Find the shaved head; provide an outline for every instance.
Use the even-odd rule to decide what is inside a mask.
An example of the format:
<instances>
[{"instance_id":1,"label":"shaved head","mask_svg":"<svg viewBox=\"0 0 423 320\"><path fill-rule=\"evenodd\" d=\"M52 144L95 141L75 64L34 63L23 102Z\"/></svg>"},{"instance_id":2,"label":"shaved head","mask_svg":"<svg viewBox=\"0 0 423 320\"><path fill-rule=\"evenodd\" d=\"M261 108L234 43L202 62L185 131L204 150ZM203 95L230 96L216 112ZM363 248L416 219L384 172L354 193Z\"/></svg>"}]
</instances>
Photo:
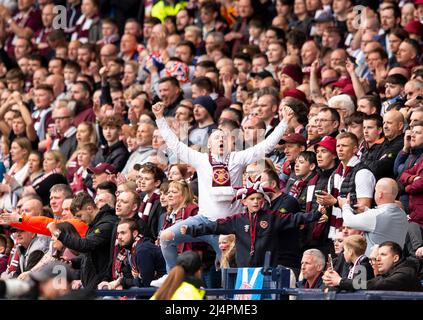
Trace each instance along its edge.
<instances>
[{"instance_id":1,"label":"shaved head","mask_svg":"<svg viewBox=\"0 0 423 320\"><path fill-rule=\"evenodd\" d=\"M402 113L396 110L391 110L387 112L386 112L383 118L383 131L387 139L392 140L401 134L403 130L404 126L404 117Z\"/></svg>"},{"instance_id":2,"label":"shaved head","mask_svg":"<svg viewBox=\"0 0 423 320\"><path fill-rule=\"evenodd\" d=\"M375 187L375 190L379 192L383 192L385 194L389 197L392 197L392 201L394 201L398 193L398 186L396 181L390 178L381 178L377 183Z\"/></svg>"}]
</instances>

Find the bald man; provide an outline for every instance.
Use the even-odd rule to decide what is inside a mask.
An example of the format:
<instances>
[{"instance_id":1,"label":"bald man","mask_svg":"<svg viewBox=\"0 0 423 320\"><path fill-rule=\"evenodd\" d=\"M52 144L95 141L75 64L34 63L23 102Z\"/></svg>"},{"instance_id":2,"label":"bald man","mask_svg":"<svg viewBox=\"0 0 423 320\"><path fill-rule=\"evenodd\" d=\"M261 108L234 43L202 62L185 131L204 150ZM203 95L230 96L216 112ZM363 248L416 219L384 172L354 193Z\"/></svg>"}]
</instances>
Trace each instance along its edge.
<instances>
[{"instance_id":1,"label":"bald man","mask_svg":"<svg viewBox=\"0 0 423 320\"><path fill-rule=\"evenodd\" d=\"M377 183L375 187L375 192L374 199L377 205L374 209L368 209L359 214L354 214L353 209L344 199L339 198L339 202L342 207L343 222L345 226L355 229L363 231L367 242L366 256L369 256L371 249L375 244L379 244L385 241L393 241L397 243L402 247L404 246L408 228L408 222L406 213L394 202L398 193L398 187L396 181L390 178L382 178Z\"/></svg>"},{"instance_id":2,"label":"bald man","mask_svg":"<svg viewBox=\"0 0 423 320\"><path fill-rule=\"evenodd\" d=\"M404 141L404 136L403 132L404 128L404 117L402 113L396 110L391 110L386 112L383 118L383 132L386 139L380 149L381 151L376 161L371 164L371 168L377 179L384 177L390 177L394 179L393 170L395 159L398 153L402 150Z\"/></svg>"}]
</instances>

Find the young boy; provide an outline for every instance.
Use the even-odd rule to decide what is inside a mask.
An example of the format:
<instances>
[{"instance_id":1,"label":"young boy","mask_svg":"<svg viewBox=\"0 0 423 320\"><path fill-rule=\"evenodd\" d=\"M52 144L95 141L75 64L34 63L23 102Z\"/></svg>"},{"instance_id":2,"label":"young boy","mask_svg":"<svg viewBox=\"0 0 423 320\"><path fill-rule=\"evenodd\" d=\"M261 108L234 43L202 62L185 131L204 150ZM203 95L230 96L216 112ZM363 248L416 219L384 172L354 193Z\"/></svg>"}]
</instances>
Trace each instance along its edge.
<instances>
[{"instance_id":1,"label":"young boy","mask_svg":"<svg viewBox=\"0 0 423 320\"><path fill-rule=\"evenodd\" d=\"M96 145L92 143L88 143L80 148L78 152L77 159L77 164L79 167L74 174L72 182L70 186L72 190L75 194L82 191L86 191L92 195L94 194L94 190L92 190L92 178L87 170L91 162L96 154L98 149Z\"/></svg>"},{"instance_id":2,"label":"young boy","mask_svg":"<svg viewBox=\"0 0 423 320\"><path fill-rule=\"evenodd\" d=\"M302 151L296 159L294 168L297 179L292 186L289 192L290 195L297 199L300 205L301 210L304 211L306 204L307 186L309 182L315 175L315 170L317 166L317 162L315 153L310 151Z\"/></svg>"},{"instance_id":3,"label":"young boy","mask_svg":"<svg viewBox=\"0 0 423 320\"><path fill-rule=\"evenodd\" d=\"M72 86L76 81L79 73L81 72L81 68L78 63L70 60L66 62L63 75L64 75L65 87L65 92L70 93Z\"/></svg>"},{"instance_id":4,"label":"young boy","mask_svg":"<svg viewBox=\"0 0 423 320\"><path fill-rule=\"evenodd\" d=\"M113 165L116 170L120 172L124 168L129 157L129 153L124 143L120 140L121 128L123 124L123 118L119 115L112 115L110 116L105 116L100 123L102 132L107 144L102 146L100 150L99 149L91 165L95 166L105 162Z\"/></svg>"},{"instance_id":5,"label":"young boy","mask_svg":"<svg viewBox=\"0 0 423 320\"><path fill-rule=\"evenodd\" d=\"M272 253L270 265L276 267L278 255L273 253L278 252L278 247L279 241L276 239L282 231L293 228L297 228L299 225L312 222L320 218L321 214L317 210L310 214L298 213L294 214L290 213L282 213L277 210L264 210L263 207L265 201L271 202L267 192L273 192L273 190L262 186L259 180L255 182L249 180L246 187L237 191L236 195L233 201L240 200L242 204L246 207L246 212L238 214L206 224L188 227L184 224L181 228L181 233L189 235L194 237L209 234L236 234L236 258L238 267L262 267L264 264L265 254L268 250Z\"/></svg>"},{"instance_id":6,"label":"young boy","mask_svg":"<svg viewBox=\"0 0 423 320\"><path fill-rule=\"evenodd\" d=\"M141 191L141 198L142 200L140 205L138 214L141 219L140 231L145 237L149 237L156 241L158 235L160 214L162 213L162 208L160 202L160 193L159 189L161 184L165 178L165 173L153 163L147 163L142 165L139 171L139 176L137 180L137 189Z\"/></svg>"}]
</instances>

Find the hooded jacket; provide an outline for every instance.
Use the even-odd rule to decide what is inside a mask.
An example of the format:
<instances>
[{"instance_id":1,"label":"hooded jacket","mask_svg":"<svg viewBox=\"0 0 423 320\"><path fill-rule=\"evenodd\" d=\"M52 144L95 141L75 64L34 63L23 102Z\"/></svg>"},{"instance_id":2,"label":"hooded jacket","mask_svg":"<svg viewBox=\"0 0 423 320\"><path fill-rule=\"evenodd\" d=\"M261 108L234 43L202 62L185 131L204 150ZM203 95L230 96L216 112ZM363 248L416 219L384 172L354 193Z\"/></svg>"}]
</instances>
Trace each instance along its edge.
<instances>
[{"instance_id":1,"label":"hooded jacket","mask_svg":"<svg viewBox=\"0 0 423 320\"><path fill-rule=\"evenodd\" d=\"M108 271L109 263L111 259L110 254L110 245L112 232L117 220L114 209L105 204L99 211L92 222L89 225L85 238L68 234L62 232L59 236L58 240L62 242L67 248L82 253L78 257L72 260L73 266L80 267L81 273L81 279L82 283L85 288L95 288Z\"/></svg>"}]
</instances>

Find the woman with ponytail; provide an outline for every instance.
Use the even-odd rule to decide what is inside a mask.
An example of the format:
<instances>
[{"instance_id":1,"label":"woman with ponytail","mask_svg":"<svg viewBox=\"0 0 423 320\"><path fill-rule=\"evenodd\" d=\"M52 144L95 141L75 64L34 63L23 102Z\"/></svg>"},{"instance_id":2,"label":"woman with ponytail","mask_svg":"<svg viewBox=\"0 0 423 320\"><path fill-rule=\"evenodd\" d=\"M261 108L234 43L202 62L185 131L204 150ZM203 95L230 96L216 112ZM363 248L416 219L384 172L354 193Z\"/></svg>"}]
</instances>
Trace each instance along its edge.
<instances>
[{"instance_id":1,"label":"woman with ponytail","mask_svg":"<svg viewBox=\"0 0 423 320\"><path fill-rule=\"evenodd\" d=\"M172 268L164 282L152 297L150 300L202 300L206 292L201 288L203 284L201 278L201 259L198 253L191 251L186 251L179 255L176 261L176 265Z\"/></svg>"}]
</instances>

